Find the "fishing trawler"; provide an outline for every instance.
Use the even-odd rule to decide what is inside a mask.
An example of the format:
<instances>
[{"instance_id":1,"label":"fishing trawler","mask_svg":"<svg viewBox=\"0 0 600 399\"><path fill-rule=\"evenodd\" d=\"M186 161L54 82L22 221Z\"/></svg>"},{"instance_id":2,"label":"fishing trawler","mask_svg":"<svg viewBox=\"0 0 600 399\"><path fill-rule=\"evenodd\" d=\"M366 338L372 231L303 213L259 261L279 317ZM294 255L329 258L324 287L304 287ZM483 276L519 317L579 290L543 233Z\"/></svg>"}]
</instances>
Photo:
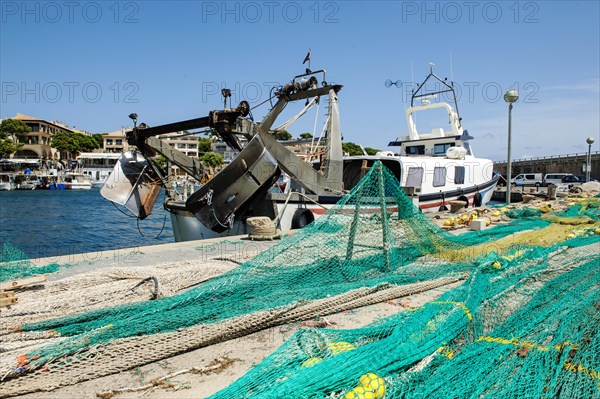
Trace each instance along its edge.
<instances>
[{"instance_id":1,"label":"fishing trawler","mask_svg":"<svg viewBox=\"0 0 600 399\"><path fill-rule=\"evenodd\" d=\"M160 134L209 127L226 143L240 152L233 161L184 201L174 195L163 204L170 213L175 240L184 241L250 233L245 220L254 216L268 216L283 231L304 227L332 206L346 193L354 187L376 161L381 161L396 177L416 204L425 212L443 210L448 202L455 199L465 201L468 206L481 206L489 201L497 181L493 174L493 161L475 157L468 142L472 137L462 127L453 87L437 77L432 71L411 97L411 107L407 109L408 135L389 143L400 148L400 154L381 152L373 156L343 157L338 105L338 95L343 86L327 83L325 70L304 73L294 76L288 84L275 90L276 102L260 122L254 123L249 104L244 100L235 108L212 111L205 117L153 127L137 123L137 114L131 114L135 129L127 133L129 143L137 146L139 151L122 155L101 192L104 197L126 207L141 219L149 215L162 187L168 187L167 172L153 161L153 157L158 153L196 179L201 180L203 167L197 159L188 157L157 138ZM323 149L319 155L300 157L275 138L276 133L288 127L318 103L322 96L327 99L327 115L322 137ZM418 132L415 121L415 114L439 109L446 110L448 128L436 128L429 132ZM277 128L272 127L286 105L303 101L307 103L297 114ZM445 93L453 94L454 107L445 102L432 102L435 97ZM442 84L442 90L425 92L425 85L431 79ZM272 188L281 186L277 181L284 173L288 180L283 191ZM247 138L248 144L242 147L239 137Z\"/></svg>"}]
</instances>

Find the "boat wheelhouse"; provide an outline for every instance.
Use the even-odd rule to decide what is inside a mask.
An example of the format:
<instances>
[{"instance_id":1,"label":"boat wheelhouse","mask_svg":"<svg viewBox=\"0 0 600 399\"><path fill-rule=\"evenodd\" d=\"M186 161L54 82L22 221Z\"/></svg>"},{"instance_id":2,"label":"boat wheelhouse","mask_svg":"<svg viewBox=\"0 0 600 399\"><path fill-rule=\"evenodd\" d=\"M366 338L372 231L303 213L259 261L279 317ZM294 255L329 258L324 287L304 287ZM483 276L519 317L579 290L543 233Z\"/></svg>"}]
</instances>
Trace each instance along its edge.
<instances>
[{"instance_id":1,"label":"boat wheelhouse","mask_svg":"<svg viewBox=\"0 0 600 399\"><path fill-rule=\"evenodd\" d=\"M115 164L121 156L121 153L81 153L77 158L77 171L82 174L91 183L94 188L100 188L106 181L113 169Z\"/></svg>"}]
</instances>

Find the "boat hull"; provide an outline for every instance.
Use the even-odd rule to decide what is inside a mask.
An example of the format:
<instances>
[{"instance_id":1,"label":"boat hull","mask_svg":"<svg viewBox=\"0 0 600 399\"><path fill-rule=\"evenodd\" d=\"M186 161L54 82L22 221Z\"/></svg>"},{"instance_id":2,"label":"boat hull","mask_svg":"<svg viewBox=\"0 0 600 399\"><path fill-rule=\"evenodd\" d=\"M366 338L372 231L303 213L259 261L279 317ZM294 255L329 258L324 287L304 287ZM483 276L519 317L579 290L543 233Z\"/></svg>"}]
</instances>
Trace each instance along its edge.
<instances>
[{"instance_id":1,"label":"boat hull","mask_svg":"<svg viewBox=\"0 0 600 399\"><path fill-rule=\"evenodd\" d=\"M281 195L259 199L263 202L270 202L273 207L262 208L262 212L254 209L252 216L267 216L273 219L278 218L278 224L277 228L284 232L303 227L327 212L327 210L333 207L341 197L335 196L313 198L319 205L298 196L294 199L286 201L287 195ZM231 229L219 232L215 232L203 224L191 211L187 210L183 202L168 201L165 206L170 213L174 236L176 242L241 235L250 233L248 226L241 220L236 220ZM475 197L478 192L481 197L481 204L485 206L491 199L499 178L495 177L484 184L457 190L428 194L424 194L414 198L413 203L425 213L434 213L443 210L444 205L449 209L448 202L456 200L467 200L469 209L477 206Z\"/></svg>"},{"instance_id":2,"label":"boat hull","mask_svg":"<svg viewBox=\"0 0 600 399\"><path fill-rule=\"evenodd\" d=\"M21 183L17 185L16 189L19 190L33 190L36 188L36 184L34 183Z\"/></svg>"},{"instance_id":3,"label":"boat hull","mask_svg":"<svg viewBox=\"0 0 600 399\"><path fill-rule=\"evenodd\" d=\"M92 188L101 189L104 185L106 181L106 179L104 180L93 181L91 182Z\"/></svg>"},{"instance_id":4,"label":"boat hull","mask_svg":"<svg viewBox=\"0 0 600 399\"><path fill-rule=\"evenodd\" d=\"M92 184L89 182L79 182L77 183L65 183L65 185L66 189L71 190L88 190L92 188Z\"/></svg>"}]
</instances>

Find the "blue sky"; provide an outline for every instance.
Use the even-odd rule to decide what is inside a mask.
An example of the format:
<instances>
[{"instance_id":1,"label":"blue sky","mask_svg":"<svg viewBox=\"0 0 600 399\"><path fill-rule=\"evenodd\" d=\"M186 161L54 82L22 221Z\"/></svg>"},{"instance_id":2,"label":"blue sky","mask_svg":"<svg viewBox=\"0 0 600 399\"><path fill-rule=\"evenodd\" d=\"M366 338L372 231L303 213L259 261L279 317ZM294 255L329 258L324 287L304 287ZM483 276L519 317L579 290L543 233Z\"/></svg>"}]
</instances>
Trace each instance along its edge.
<instances>
[{"instance_id":1,"label":"blue sky","mask_svg":"<svg viewBox=\"0 0 600 399\"><path fill-rule=\"evenodd\" d=\"M596 137L595 151L600 148L600 10L598 1L483 2L361 1L286 2L274 1L227 2L215 1L72 1L2 1L0 37L0 118L13 117L17 112L52 120L59 120L94 133L112 131L129 124L128 113L137 112L141 121L154 125L198 117L223 106L217 89L224 86L234 89L234 102L246 98L254 105L268 98L271 85L285 82L305 69L301 63L309 47L312 52L312 69L327 68L328 81L344 84L339 100L343 139L386 150L388 142L406 133L405 109L412 82L420 82L429 71L428 61L435 62L434 73L455 81L460 90L459 106L464 126L476 138L472 144L477 155L497 160L506 159L507 135L507 107L501 96L509 88L518 88L522 96L513 111L513 158L587 152L586 137ZM291 132L313 131L314 113ZM385 79L402 81L401 87L385 88ZM266 107L255 110L255 118L265 116ZM316 131L320 131L323 119L321 115Z\"/></svg>"}]
</instances>

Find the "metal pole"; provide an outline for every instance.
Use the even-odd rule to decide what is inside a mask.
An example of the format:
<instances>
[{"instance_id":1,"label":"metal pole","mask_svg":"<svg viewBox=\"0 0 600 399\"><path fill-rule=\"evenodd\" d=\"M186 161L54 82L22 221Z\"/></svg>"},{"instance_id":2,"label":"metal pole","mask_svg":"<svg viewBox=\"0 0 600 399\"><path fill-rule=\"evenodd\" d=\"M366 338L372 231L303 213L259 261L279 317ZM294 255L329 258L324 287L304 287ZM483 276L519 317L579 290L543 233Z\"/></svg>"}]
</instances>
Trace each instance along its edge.
<instances>
[{"instance_id":1,"label":"metal pole","mask_svg":"<svg viewBox=\"0 0 600 399\"><path fill-rule=\"evenodd\" d=\"M378 162L379 183L380 195L380 203L382 219L382 228L383 232L382 241L385 259L385 267L384 272L388 272L391 271L390 248L389 238L388 235L389 231L388 222L388 216L385 193L385 187L382 166L381 162Z\"/></svg>"},{"instance_id":2,"label":"metal pole","mask_svg":"<svg viewBox=\"0 0 600 399\"><path fill-rule=\"evenodd\" d=\"M586 182L589 182L591 177L591 144L589 144L588 147L588 153L586 165Z\"/></svg>"},{"instance_id":3,"label":"metal pole","mask_svg":"<svg viewBox=\"0 0 600 399\"><path fill-rule=\"evenodd\" d=\"M512 165L511 158L511 119L512 107L513 109L512 103L509 103L508 129L508 143L507 166L507 179L506 202L508 206L511 201L511 169Z\"/></svg>"}]
</instances>

